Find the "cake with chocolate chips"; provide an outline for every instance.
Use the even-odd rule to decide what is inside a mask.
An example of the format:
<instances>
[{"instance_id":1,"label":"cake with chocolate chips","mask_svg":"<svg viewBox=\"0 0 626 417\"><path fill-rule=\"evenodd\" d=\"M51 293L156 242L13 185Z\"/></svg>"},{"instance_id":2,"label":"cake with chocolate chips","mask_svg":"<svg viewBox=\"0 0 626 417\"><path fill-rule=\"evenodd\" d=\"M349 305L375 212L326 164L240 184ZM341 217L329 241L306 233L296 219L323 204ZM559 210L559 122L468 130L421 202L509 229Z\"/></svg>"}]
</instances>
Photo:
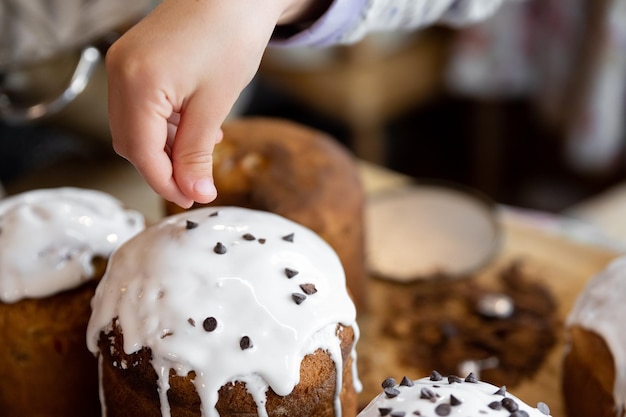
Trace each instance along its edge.
<instances>
[{"instance_id":1,"label":"cake with chocolate chips","mask_svg":"<svg viewBox=\"0 0 626 417\"><path fill-rule=\"evenodd\" d=\"M355 319L356 310L346 288L345 275L338 256L326 242L309 229L273 213L237 207L210 207L191 210L168 217L139 234L116 251L96 292L87 335L88 346L99 358L104 417L278 416L356 416L356 394L360 389L355 360L355 345L359 334Z\"/></svg>"},{"instance_id":2,"label":"cake with chocolate chips","mask_svg":"<svg viewBox=\"0 0 626 417\"><path fill-rule=\"evenodd\" d=\"M566 321L566 350L563 367L562 382L564 403L569 417L593 416L598 417L623 417L626 413L626 334L623 327L623 319L626 313L626 305L624 298L626 291L626 255L611 262L605 269L589 280L586 286L579 295Z\"/></svg>"},{"instance_id":3,"label":"cake with chocolate chips","mask_svg":"<svg viewBox=\"0 0 626 417\"><path fill-rule=\"evenodd\" d=\"M99 414L97 363L85 344L85 334L90 313L90 303L97 283L104 271L110 253L144 227L143 215L125 208L110 195L98 191L72 188L54 188L29 191L0 200L0 414L4 417L75 417L94 416Z\"/></svg>"},{"instance_id":4,"label":"cake with chocolate chips","mask_svg":"<svg viewBox=\"0 0 626 417\"><path fill-rule=\"evenodd\" d=\"M382 384L383 391L367 405L357 417L377 417L381 416L398 417L419 416L423 417L470 416L545 417L551 415L548 405L543 402L538 403L536 407L532 407L507 391L506 386L496 386L486 382L480 381L470 373L465 379L454 375L443 377L438 371L433 371L429 377L413 380L405 376L399 383L393 378L386 379Z\"/></svg>"},{"instance_id":5,"label":"cake with chocolate chips","mask_svg":"<svg viewBox=\"0 0 626 417\"><path fill-rule=\"evenodd\" d=\"M320 131L285 120L270 118L243 118L227 122L223 127L224 139L215 147L213 173L218 195L213 205L224 206L239 206L273 212L308 227L326 240L337 253L344 267L348 286L358 307L363 307L365 274L363 216L365 194L354 158L337 140ZM181 208L172 203L166 203L166 211L168 215L182 212Z\"/></svg>"}]
</instances>

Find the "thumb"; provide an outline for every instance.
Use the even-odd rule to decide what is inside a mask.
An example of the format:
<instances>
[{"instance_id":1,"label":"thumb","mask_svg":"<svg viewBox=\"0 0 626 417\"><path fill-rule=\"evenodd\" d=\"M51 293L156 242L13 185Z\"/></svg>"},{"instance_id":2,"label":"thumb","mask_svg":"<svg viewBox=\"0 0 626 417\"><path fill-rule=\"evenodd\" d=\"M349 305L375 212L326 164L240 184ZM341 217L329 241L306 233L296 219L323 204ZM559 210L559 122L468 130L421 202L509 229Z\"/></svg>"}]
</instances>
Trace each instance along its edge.
<instances>
[{"instance_id":1,"label":"thumb","mask_svg":"<svg viewBox=\"0 0 626 417\"><path fill-rule=\"evenodd\" d=\"M215 144L221 141L223 134L220 128L222 119L206 111L211 107L201 105L199 100L191 100L182 113L180 121L172 147L172 154L173 178L184 195L196 202L203 204L213 201L218 195L213 180L213 152Z\"/></svg>"}]
</instances>

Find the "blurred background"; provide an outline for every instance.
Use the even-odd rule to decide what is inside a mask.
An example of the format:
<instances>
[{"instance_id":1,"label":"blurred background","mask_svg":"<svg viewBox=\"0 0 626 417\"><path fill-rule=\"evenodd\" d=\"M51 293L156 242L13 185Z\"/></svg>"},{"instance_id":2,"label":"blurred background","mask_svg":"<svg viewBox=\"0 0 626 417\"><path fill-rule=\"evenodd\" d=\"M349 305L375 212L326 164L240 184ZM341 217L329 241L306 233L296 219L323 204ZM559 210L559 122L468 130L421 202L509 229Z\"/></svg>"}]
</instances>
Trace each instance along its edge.
<instances>
[{"instance_id":1,"label":"blurred background","mask_svg":"<svg viewBox=\"0 0 626 417\"><path fill-rule=\"evenodd\" d=\"M304 48L267 50L258 75L242 96L231 117L264 115L290 119L328 132L352 150L357 157L420 179L446 180L474 187L503 204L561 213L606 192L620 191L626 176L626 140L623 123L626 88L626 2L622 0L529 0L507 2L492 19L464 29L436 26L413 32L373 34L357 44L323 49ZM106 117L106 81L101 59L91 63L83 86L76 82L77 64L91 45L101 57L110 43L150 7L149 0L135 3L136 10L94 10L94 18L113 13L123 14L112 29L86 40L65 43L65 48L49 47L47 53L35 54L28 44L21 62L10 64L6 52L14 32L0 28L0 146L0 182L6 187L44 167L75 158L97 162L112 157ZM62 104L58 99L72 82L75 97ZM51 114L39 115L36 102L48 103ZM84 2L65 0L66 7L85 7ZM6 0L0 11L9 17L11 1ZM50 41L51 22L43 38Z\"/></svg>"}]
</instances>

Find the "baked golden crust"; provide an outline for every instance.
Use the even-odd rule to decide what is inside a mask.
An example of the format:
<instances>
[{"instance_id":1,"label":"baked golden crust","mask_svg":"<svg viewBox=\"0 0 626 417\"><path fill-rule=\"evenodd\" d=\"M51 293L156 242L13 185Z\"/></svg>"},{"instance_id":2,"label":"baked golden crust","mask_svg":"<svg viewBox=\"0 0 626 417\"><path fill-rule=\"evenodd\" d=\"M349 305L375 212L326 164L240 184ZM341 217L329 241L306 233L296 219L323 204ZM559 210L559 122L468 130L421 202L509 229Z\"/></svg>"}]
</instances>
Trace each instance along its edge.
<instances>
[{"instance_id":1,"label":"baked golden crust","mask_svg":"<svg viewBox=\"0 0 626 417\"><path fill-rule=\"evenodd\" d=\"M123 336L120 328L115 324L109 334L100 333L99 350L102 357L102 384L106 403L107 417L161 417L161 407L157 390L157 375L151 363L151 354L149 348L143 348L135 353L128 355L123 352ZM314 354L305 356L301 364L300 381L289 395L283 397L276 394L270 389L267 394L267 412L270 417L287 416L296 417L300 416L333 417L336 380L335 364L327 352L318 349ZM200 400L193 383L193 371L184 377L176 375L174 370L170 370L168 398L172 417L201 417ZM353 387L352 362L351 351L355 341L353 329L339 325L337 334L340 338L343 361L343 381L340 394L343 417L352 417L356 415L356 394ZM246 391L245 384L239 382L221 387L219 394L219 399L216 407L221 417L258 417L256 406L250 394Z\"/></svg>"},{"instance_id":2,"label":"baked golden crust","mask_svg":"<svg viewBox=\"0 0 626 417\"><path fill-rule=\"evenodd\" d=\"M237 206L273 212L310 228L330 244L337 253L343 264L349 288L357 306L363 307L363 286L365 274L363 223L364 192L355 162L350 153L335 140L324 133L284 120L268 118L247 118L228 122L223 126L224 140L216 146L214 154L214 178L219 197L210 205ZM166 214L175 214L184 210L172 203L166 203Z\"/></svg>"},{"instance_id":3,"label":"baked golden crust","mask_svg":"<svg viewBox=\"0 0 626 417\"><path fill-rule=\"evenodd\" d=\"M564 357L562 386L565 406L568 417L623 417L625 413L617 414L613 394L613 389L615 378L615 371L613 355L602 337L596 333L585 329L579 326L573 326L567 330L569 339L568 346L569 348Z\"/></svg>"},{"instance_id":4,"label":"baked golden crust","mask_svg":"<svg viewBox=\"0 0 626 417\"><path fill-rule=\"evenodd\" d=\"M75 289L62 292L53 296L37 299L26 299L10 304L0 303L0 414L4 417L82 417L99 415L97 359L86 347L85 335L90 313L90 302L98 282L104 271L106 262L99 257L94 262L97 278Z\"/></svg>"}]
</instances>

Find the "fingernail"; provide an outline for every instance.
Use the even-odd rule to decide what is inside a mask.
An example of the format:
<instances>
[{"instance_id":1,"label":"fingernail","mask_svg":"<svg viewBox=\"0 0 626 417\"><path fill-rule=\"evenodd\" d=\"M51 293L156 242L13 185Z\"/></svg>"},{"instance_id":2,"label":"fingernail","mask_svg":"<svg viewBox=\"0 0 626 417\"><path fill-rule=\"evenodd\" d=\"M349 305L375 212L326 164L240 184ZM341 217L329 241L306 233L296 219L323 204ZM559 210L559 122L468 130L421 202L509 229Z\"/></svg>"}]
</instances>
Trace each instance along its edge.
<instances>
[{"instance_id":1,"label":"fingernail","mask_svg":"<svg viewBox=\"0 0 626 417\"><path fill-rule=\"evenodd\" d=\"M208 179L203 179L195 182L194 185L194 191L199 194L204 196L208 196L215 195L217 192L216 188L212 180Z\"/></svg>"}]
</instances>

